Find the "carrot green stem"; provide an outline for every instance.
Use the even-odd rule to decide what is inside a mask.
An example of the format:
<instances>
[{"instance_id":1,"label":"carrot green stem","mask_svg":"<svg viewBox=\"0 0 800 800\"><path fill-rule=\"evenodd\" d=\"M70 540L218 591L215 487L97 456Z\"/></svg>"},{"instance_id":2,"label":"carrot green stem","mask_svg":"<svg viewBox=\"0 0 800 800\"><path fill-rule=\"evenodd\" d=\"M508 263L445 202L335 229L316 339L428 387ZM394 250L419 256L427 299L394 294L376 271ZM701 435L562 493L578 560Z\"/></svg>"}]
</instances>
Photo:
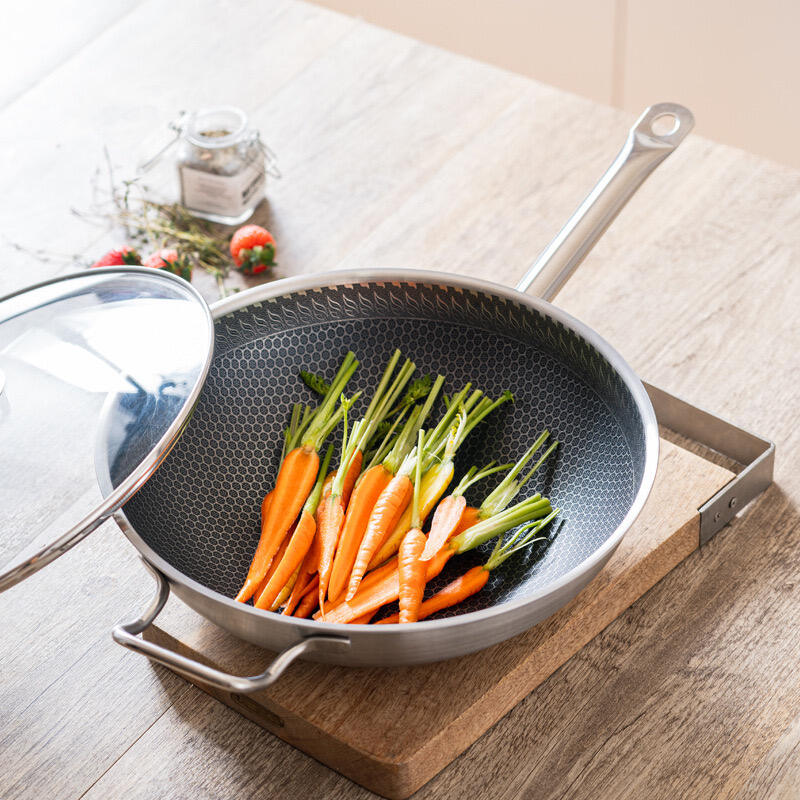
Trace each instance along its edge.
<instances>
[{"instance_id":1,"label":"carrot green stem","mask_svg":"<svg viewBox=\"0 0 800 800\"><path fill-rule=\"evenodd\" d=\"M317 451L322 442L331 431L330 424L338 400L345 386L357 368L359 363L355 356L352 352L348 352L345 357L320 406L316 409L310 422L302 438L302 445Z\"/></svg>"},{"instance_id":2,"label":"carrot green stem","mask_svg":"<svg viewBox=\"0 0 800 800\"><path fill-rule=\"evenodd\" d=\"M386 434L384 438L374 453L366 469L369 469L377 464L382 463L390 451L395 440L394 435L395 430L403 419L408 410L408 406L399 413Z\"/></svg>"},{"instance_id":3,"label":"carrot green stem","mask_svg":"<svg viewBox=\"0 0 800 800\"><path fill-rule=\"evenodd\" d=\"M514 402L513 394L509 391L505 391L498 399L483 406L478 413L470 416L468 423L462 434L463 439L490 413L501 405L509 401Z\"/></svg>"},{"instance_id":4,"label":"carrot green stem","mask_svg":"<svg viewBox=\"0 0 800 800\"><path fill-rule=\"evenodd\" d=\"M417 458L416 461L413 502L411 520L411 529L418 529L421 527L420 514L420 489L422 469L421 466L422 462L422 458ZM417 448L418 452L422 452L423 448L425 435L423 430L418 431L418 441Z\"/></svg>"},{"instance_id":5,"label":"carrot green stem","mask_svg":"<svg viewBox=\"0 0 800 800\"><path fill-rule=\"evenodd\" d=\"M313 516L321 499L323 485L334 450L333 443L328 448L321 467L318 474L317 480L303 507L303 511Z\"/></svg>"},{"instance_id":6,"label":"carrot green stem","mask_svg":"<svg viewBox=\"0 0 800 800\"><path fill-rule=\"evenodd\" d=\"M550 454L551 455L559 445L559 441L555 440L547 449L526 475L519 480L519 486L521 487L525 485L535 473L543 464Z\"/></svg>"},{"instance_id":7,"label":"carrot green stem","mask_svg":"<svg viewBox=\"0 0 800 800\"><path fill-rule=\"evenodd\" d=\"M284 430L284 445L281 459L281 463L288 452L296 446L300 437L307 426L313 413L310 407L301 403L297 403L293 407L290 423L288 428Z\"/></svg>"},{"instance_id":8,"label":"carrot green stem","mask_svg":"<svg viewBox=\"0 0 800 800\"><path fill-rule=\"evenodd\" d=\"M538 542L548 541L548 537L536 535L554 520L561 510L555 507L545 518L535 520L522 527L507 540L499 539L491 555L484 566L488 570L495 569L516 552Z\"/></svg>"},{"instance_id":9,"label":"carrot green stem","mask_svg":"<svg viewBox=\"0 0 800 800\"><path fill-rule=\"evenodd\" d=\"M487 397L482 397L482 393L476 390L464 403L460 409L467 412L465 424L460 427L455 441L449 443L441 436L435 439L433 443L428 446L432 455L439 456L443 448L450 448L452 454L463 442L471 431L492 411L504 403L514 399L510 392L504 392L497 400L492 401ZM447 452L442 459L447 460ZM459 399L457 394L453 401Z\"/></svg>"},{"instance_id":10,"label":"carrot green stem","mask_svg":"<svg viewBox=\"0 0 800 800\"><path fill-rule=\"evenodd\" d=\"M467 471L455 488L452 493L453 495L460 496L464 494L468 488L483 479L491 475L511 468L513 464L505 464L494 466L494 460L480 470L474 466Z\"/></svg>"},{"instance_id":11,"label":"carrot green stem","mask_svg":"<svg viewBox=\"0 0 800 800\"><path fill-rule=\"evenodd\" d=\"M358 436L362 421L356 422L353 427L353 434L348 438L347 413L355 400L356 396L348 400L342 394L341 405L343 417L343 432L340 464L336 472L336 476L331 487L331 497L336 498L341 497L344 487L344 482L351 463L357 449Z\"/></svg>"},{"instance_id":12,"label":"carrot green stem","mask_svg":"<svg viewBox=\"0 0 800 800\"><path fill-rule=\"evenodd\" d=\"M344 414L344 406L341 404L329 419L325 426L322 427L317 437L318 442L317 449L338 425L342 421ZM341 400L347 403L348 407L354 404L360 397L362 392L357 390L348 401L343 394Z\"/></svg>"},{"instance_id":13,"label":"carrot green stem","mask_svg":"<svg viewBox=\"0 0 800 800\"><path fill-rule=\"evenodd\" d=\"M408 390L401 400L387 413L386 417L392 417L426 397L432 389L432 380L430 375L424 375L417 379L410 385Z\"/></svg>"},{"instance_id":14,"label":"carrot green stem","mask_svg":"<svg viewBox=\"0 0 800 800\"><path fill-rule=\"evenodd\" d=\"M530 520L547 516L552 510L550 501L537 493L531 497L517 504L506 510L475 524L451 540L451 545L459 554L479 546L494 537Z\"/></svg>"},{"instance_id":15,"label":"carrot green stem","mask_svg":"<svg viewBox=\"0 0 800 800\"><path fill-rule=\"evenodd\" d=\"M401 356L401 351L396 349L390 359L386 367L373 397L365 413L365 418L371 418L377 409L385 399L384 393L390 381L393 372Z\"/></svg>"},{"instance_id":16,"label":"carrot green stem","mask_svg":"<svg viewBox=\"0 0 800 800\"><path fill-rule=\"evenodd\" d=\"M426 438L428 442L427 449L429 453L435 455L439 453L446 444L453 420L461 409L469 410L468 404L474 404L482 393L476 390L468 400L464 400L472 384L468 383L463 389L451 398L446 399L446 410L439 422Z\"/></svg>"},{"instance_id":17,"label":"carrot green stem","mask_svg":"<svg viewBox=\"0 0 800 800\"><path fill-rule=\"evenodd\" d=\"M410 474L410 470L413 469L413 463L407 463L409 452L439 392L444 381L443 376L439 375L436 380L422 408L413 410L410 415L388 455L382 462L388 471L398 475L405 464L409 471L403 474ZM416 447L414 451L416 458Z\"/></svg>"},{"instance_id":18,"label":"carrot green stem","mask_svg":"<svg viewBox=\"0 0 800 800\"><path fill-rule=\"evenodd\" d=\"M372 401L363 418L364 422L357 443L357 449L363 452L370 444L379 426L387 416L390 408L407 383L416 368L415 364L407 359L391 383L388 383L401 351L397 350L385 373Z\"/></svg>"},{"instance_id":19,"label":"carrot green stem","mask_svg":"<svg viewBox=\"0 0 800 800\"><path fill-rule=\"evenodd\" d=\"M491 516L505 509L519 492L525 483L532 475L536 468L530 472L521 480L515 480L522 470L535 453L544 443L550 434L546 429L526 451L496 488L485 498L480 508L482 516Z\"/></svg>"}]
</instances>

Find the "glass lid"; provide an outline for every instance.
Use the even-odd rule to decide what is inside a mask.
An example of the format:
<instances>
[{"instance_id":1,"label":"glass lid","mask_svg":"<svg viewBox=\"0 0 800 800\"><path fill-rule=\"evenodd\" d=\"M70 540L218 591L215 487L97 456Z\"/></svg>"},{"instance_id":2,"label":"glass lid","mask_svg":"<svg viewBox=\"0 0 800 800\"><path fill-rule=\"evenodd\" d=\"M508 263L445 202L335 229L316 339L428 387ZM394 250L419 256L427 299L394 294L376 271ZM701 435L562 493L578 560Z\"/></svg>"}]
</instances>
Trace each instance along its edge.
<instances>
[{"instance_id":1,"label":"glass lid","mask_svg":"<svg viewBox=\"0 0 800 800\"><path fill-rule=\"evenodd\" d=\"M204 382L213 352L213 323L206 303L189 282L165 272L148 268L123 267L93 270L58 278L0 299L0 587L2 592L73 546L128 500L149 477L178 438L191 413Z\"/></svg>"}]
</instances>

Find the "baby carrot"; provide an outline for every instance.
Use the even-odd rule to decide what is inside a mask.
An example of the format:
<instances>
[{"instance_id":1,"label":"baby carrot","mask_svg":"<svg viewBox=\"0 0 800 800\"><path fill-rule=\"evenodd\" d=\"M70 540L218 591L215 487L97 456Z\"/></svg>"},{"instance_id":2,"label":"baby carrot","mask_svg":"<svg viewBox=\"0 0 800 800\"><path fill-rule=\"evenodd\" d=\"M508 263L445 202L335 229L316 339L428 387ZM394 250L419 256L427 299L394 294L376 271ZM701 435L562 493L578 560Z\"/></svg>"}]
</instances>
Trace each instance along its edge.
<instances>
[{"instance_id":1,"label":"baby carrot","mask_svg":"<svg viewBox=\"0 0 800 800\"><path fill-rule=\"evenodd\" d=\"M463 494L471 485L490 475L511 468L513 464L507 464L496 466L492 462L480 471L473 466L464 476L451 494L441 502L437 508L432 521L429 536L421 560L426 561L433 557L448 540L467 527L477 521L477 509L467 510L466 501Z\"/></svg>"},{"instance_id":2,"label":"baby carrot","mask_svg":"<svg viewBox=\"0 0 800 800\"><path fill-rule=\"evenodd\" d=\"M319 543L319 606L324 612L324 603L333 569L334 560L345 521L345 512L363 461L363 452L371 440L378 424L382 422L387 412L409 379L415 368L414 364L407 359L393 380L392 375L401 354L397 349L385 369L380 382L363 418L354 423L349 437L347 427L347 406L344 407L344 429L342 447L342 459L331 487L330 495L325 498L320 506Z\"/></svg>"},{"instance_id":3,"label":"baby carrot","mask_svg":"<svg viewBox=\"0 0 800 800\"><path fill-rule=\"evenodd\" d=\"M311 575L304 571L305 561L300 568L298 577L288 597L282 613L285 615L292 615L292 614L302 598L309 583L312 579Z\"/></svg>"},{"instance_id":4,"label":"baby carrot","mask_svg":"<svg viewBox=\"0 0 800 800\"><path fill-rule=\"evenodd\" d=\"M463 496L449 495L438 505L431 524L431 529L424 548L419 558L423 562L433 557L452 536L459 523L467 503Z\"/></svg>"},{"instance_id":5,"label":"baby carrot","mask_svg":"<svg viewBox=\"0 0 800 800\"><path fill-rule=\"evenodd\" d=\"M420 528L420 488L422 459L417 457L415 474L411 521L412 528L404 537L399 549L398 560L399 595L398 594L400 622L407 623L416 621L418 609L422 601L426 580L427 565L419 559L425 546L426 538ZM419 453L423 453L424 439L424 431L419 431L417 448Z\"/></svg>"},{"instance_id":6,"label":"baby carrot","mask_svg":"<svg viewBox=\"0 0 800 800\"><path fill-rule=\"evenodd\" d=\"M335 608L326 610L326 622L347 623L399 598L399 577L397 567L382 578L363 588L350 600L340 604ZM430 581L439 574L449 560L455 553L455 549L446 548L441 551L431 560L426 562L426 582ZM319 618L319 611L314 617Z\"/></svg>"},{"instance_id":7,"label":"baby carrot","mask_svg":"<svg viewBox=\"0 0 800 800\"><path fill-rule=\"evenodd\" d=\"M293 441L287 441L287 449L291 448L280 466L270 506L262 527L262 536L244 585L235 600L245 603L255 592L265 575L292 522L296 519L316 480L319 467L318 447L338 422L338 416L334 411L338 397L359 364L353 353L348 353L343 362L323 401L302 433L301 440L297 447Z\"/></svg>"},{"instance_id":8,"label":"baby carrot","mask_svg":"<svg viewBox=\"0 0 800 800\"><path fill-rule=\"evenodd\" d=\"M351 436L348 442L347 413L350 403L342 399L344 415L342 451L342 462L337 470L336 477L331 485L331 493L320 503L318 521L319 561L318 565L319 583L318 587L319 605L324 614L324 601L326 594L335 552L344 520L345 509L343 499L344 483L355 453L355 437ZM354 434L357 433L359 424L354 425Z\"/></svg>"},{"instance_id":9,"label":"baby carrot","mask_svg":"<svg viewBox=\"0 0 800 800\"><path fill-rule=\"evenodd\" d=\"M356 558L347 591L347 599L352 598L356 592L373 554L378 548L383 540L399 519L409 502L413 493L413 485L406 474L401 473L393 477L381 494L371 512L365 533Z\"/></svg>"},{"instance_id":10,"label":"baby carrot","mask_svg":"<svg viewBox=\"0 0 800 800\"><path fill-rule=\"evenodd\" d=\"M453 606L481 590L488 580L490 573L483 565L474 567L463 575L459 577L422 603L418 612L417 621L421 621L440 610ZM396 613L377 622L376 624L391 624L401 622L400 615Z\"/></svg>"},{"instance_id":11,"label":"baby carrot","mask_svg":"<svg viewBox=\"0 0 800 800\"><path fill-rule=\"evenodd\" d=\"M331 601L336 601L344 591L356 558L360 543L363 538L372 509L383 491L387 486L392 477L382 464L377 464L365 472L355 487L348 507L342 532L334 560L328 590L328 596Z\"/></svg>"},{"instance_id":12,"label":"baby carrot","mask_svg":"<svg viewBox=\"0 0 800 800\"><path fill-rule=\"evenodd\" d=\"M504 392L495 402L485 397L477 390L467 397L469 385L450 401L447 413L429 436L429 443L423 456L423 470L425 474L422 485L421 517L423 522L444 493L451 481L454 473L454 455L467 436L488 414L501 405L514 399L510 392ZM403 537L410 528L410 508L403 515L371 561L370 567L381 563L396 552Z\"/></svg>"},{"instance_id":13,"label":"baby carrot","mask_svg":"<svg viewBox=\"0 0 800 800\"><path fill-rule=\"evenodd\" d=\"M300 618L308 618L312 613L318 604L318 597L316 592L312 591L303 597L303 598L295 611L293 616Z\"/></svg>"},{"instance_id":14,"label":"baby carrot","mask_svg":"<svg viewBox=\"0 0 800 800\"><path fill-rule=\"evenodd\" d=\"M269 581L256 600L255 606L262 609L269 609L272 605L293 573L298 569L308 553L316 532L316 525L314 515L322 490L323 480L333 453L332 444L328 449L314 487L301 511L301 515L292 537L285 540L288 544L280 561L276 557L275 561L278 565Z\"/></svg>"},{"instance_id":15,"label":"baby carrot","mask_svg":"<svg viewBox=\"0 0 800 800\"><path fill-rule=\"evenodd\" d=\"M422 408L409 416L408 420L391 451L383 463L387 472L394 475L379 496L371 511L363 538L359 545L347 589L346 598L350 599L354 596L374 554L396 525L411 499L413 492L413 483L408 477L416 462L417 454L416 448L408 452L432 406L444 381L443 376L438 376Z\"/></svg>"},{"instance_id":16,"label":"baby carrot","mask_svg":"<svg viewBox=\"0 0 800 800\"><path fill-rule=\"evenodd\" d=\"M316 597L316 592L318 585L318 574L312 576L308 575L308 581L302 589L298 590L297 594L293 591L282 613L286 615L294 615L295 611L306 597L311 596Z\"/></svg>"},{"instance_id":17,"label":"baby carrot","mask_svg":"<svg viewBox=\"0 0 800 800\"><path fill-rule=\"evenodd\" d=\"M356 450L348 468L343 482L342 491L342 502L345 508L349 503L356 481L360 475L363 462L363 452L360 450Z\"/></svg>"},{"instance_id":18,"label":"baby carrot","mask_svg":"<svg viewBox=\"0 0 800 800\"><path fill-rule=\"evenodd\" d=\"M269 611L273 612L277 612L284 604L288 598L299 575L300 567L299 564L283 587L269 608Z\"/></svg>"},{"instance_id":19,"label":"baby carrot","mask_svg":"<svg viewBox=\"0 0 800 800\"><path fill-rule=\"evenodd\" d=\"M255 597L259 596L271 578L279 563L288 545L289 537L286 538L279 548L275 558L263 579L254 593Z\"/></svg>"},{"instance_id":20,"label":"baby carrot","mask_svg":"<svg viewBox=\"0 0 800 800\"><path fill-rule=\"evenodd\" d=\"M269 491L264 497L262 501L261 508L261 520L263 526L263 522L266 518L268 512L271 505L273 495L273 491Z\"/></svg>"},{"instance_id":21,"label":"baby carrot","mask_svg":"<svg viewBox=\"0 0 800 800\"><path fill-rule=\"evenodd\" d=\"M457 604L480 591L488 580L491 571L499 566L515 552L536 542L546 541L546 537L536 535L559 514L559 509L554 509L547 517L525 526L505 543L501 538L486 564L472 568L426 600L420 606L417 619L420 621L439 611ZM402 623L402 614L394 614L381 620L377 624Z\"/></svg>"},{"instance_id":22,"label":"baby carrot","mask_svg":"<svg viewBox=\"0 0 800 800\"><path fill-rule=\"evenodd\" d=\"M475 524L479 521L479 508L471 506L465 506L462 512L462 514L454 530L453 530L451 538L456 536Z\"/></svg>"}]
</instances>

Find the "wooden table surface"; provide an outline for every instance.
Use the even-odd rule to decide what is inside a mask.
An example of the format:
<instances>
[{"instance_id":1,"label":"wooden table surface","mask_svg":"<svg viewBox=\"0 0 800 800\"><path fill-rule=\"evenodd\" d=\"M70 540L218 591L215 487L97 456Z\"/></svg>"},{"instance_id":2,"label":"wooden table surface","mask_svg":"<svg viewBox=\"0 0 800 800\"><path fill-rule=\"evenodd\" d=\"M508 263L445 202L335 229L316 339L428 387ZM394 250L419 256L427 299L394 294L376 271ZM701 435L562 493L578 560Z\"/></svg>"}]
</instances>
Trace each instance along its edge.
<instances>
[{"instance_id":1,"label":"wooden table surface","mask_svg":"<svg viewBox=\"0 0 800 800\"><path fill-rule=\"evenodd\" d=\"M777 481L755 508L690 557L417 794L425 798L772 797L800 797L800 464L797 416L800 372L800 172L693 136L650 178L556 301L605 335L646 379L777 441ZM555 233L616 153L632 120L628 115L293 0L227 3L154 0L116 3L91 40L78 37L60 62L48 64L0 106L0 149L3 159L0 205L1 293L75 268L57 254L100 255L109 233L75 218L70 209L88 207L104 146L121 169L154 152L177 110L222 102L243 106L277 154L285 178L272 184L258 216L278 237L280 263L274 277L355 265L426 266L480 276L511 285ZM111 625L141 610L153 589L133 549L110 523L44 571L0 597L0 797L96 798L369 797L368 793L258 728L178 678L111 643ZM19 510L33 534L41 528L40 509ZM211 300L214 284L199 282Z\"/></svg>"}]
</instances>

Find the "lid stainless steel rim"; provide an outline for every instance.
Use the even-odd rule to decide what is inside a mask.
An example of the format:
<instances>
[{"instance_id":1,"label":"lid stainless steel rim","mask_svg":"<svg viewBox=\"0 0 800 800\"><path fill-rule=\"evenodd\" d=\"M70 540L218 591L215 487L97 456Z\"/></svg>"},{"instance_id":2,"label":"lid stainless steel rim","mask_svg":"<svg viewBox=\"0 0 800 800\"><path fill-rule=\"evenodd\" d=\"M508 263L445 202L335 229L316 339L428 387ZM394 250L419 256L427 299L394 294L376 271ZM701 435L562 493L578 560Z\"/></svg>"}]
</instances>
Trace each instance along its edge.
<instances>
[{"instance_id":1,"label":"lid stainless steel rim","mask_svg":"<svg viewBox=\"0 0 800 800\"><path fill-rule=\"evenodd\" d=\"M123 279L123 283L134 277L144 285L169 287L175 299L183 297L195 305L200 312L197 334L203 338L204 344L198 342L198 352L202 353L193 384L168 424L151 449L95 507L56 539L16 564L0 573L0 592L4 591L40 569L68 550L99 526L129 499L146 481L159 465L179 437L188 420L200 394L210 367L214 340L213 320L207 303L193 286L181 278L166 272L146 267L125 266L121 268L99 268L65 275L30 286L0 298L0 313L4 304L17 298L21 300L49 287L56 289L61 285L66 293L48 292L50 300L41 307L77 296L69 293L70 282L88 285L94 280L100 286L104 286L104 280ZM38 307L27 309L20 304L19 311L0 321L0 325ZM6 394L11 391L11 378L6 374L9 383ZM113 398L109 393L106 404Z\"/></svg>"}]
</instances>

